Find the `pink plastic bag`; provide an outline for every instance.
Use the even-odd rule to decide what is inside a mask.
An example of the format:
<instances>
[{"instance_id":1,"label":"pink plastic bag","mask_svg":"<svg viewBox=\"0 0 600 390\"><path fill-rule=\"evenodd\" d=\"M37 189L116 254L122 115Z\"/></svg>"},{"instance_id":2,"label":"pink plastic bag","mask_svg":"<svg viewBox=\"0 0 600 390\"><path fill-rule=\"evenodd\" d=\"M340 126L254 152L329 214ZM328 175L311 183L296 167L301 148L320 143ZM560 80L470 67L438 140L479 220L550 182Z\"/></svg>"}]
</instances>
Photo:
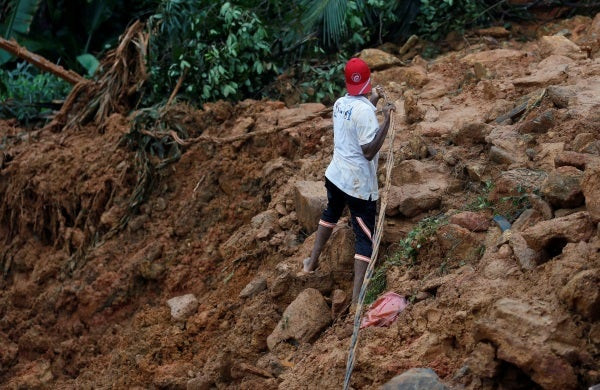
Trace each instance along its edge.
<instances>
[{"instance_id":1,"label":"pink plastic bag","mask_svg":"<svg viewBox=\"0 0 600 390\"><path fill-rule=\"evenodd\" d=\"M372 303L367 313L363 318L360 329L370 326L388 326L395 321L400 312L404 310L408 304L405 298L393 292L387 292Z\"/></svg>"}]
</instances>

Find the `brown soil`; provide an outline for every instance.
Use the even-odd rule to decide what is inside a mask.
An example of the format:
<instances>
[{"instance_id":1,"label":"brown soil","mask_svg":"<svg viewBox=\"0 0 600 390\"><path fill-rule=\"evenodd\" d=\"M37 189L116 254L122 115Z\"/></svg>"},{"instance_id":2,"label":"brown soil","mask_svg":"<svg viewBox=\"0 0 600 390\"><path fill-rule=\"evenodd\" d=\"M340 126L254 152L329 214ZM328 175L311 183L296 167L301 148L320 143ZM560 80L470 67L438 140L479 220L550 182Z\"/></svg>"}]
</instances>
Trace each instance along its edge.
<instances>
[{"instance_id":1,"label":"brown soil","mask_svg":"<svg viewBox=\"0 0 600 390\"><path fill-rule=\"evenodd\" d=\"M13 121L0 121L0 194L0 383L2 388L186 388L189 379L200 378L213 388L334 389L343 382L352 318L339 317L311 344L281 343L271 352L265 343L295 293L272 293L283 264L295 268L311 248L312 238L296 220L293 190L297 180L321 180L331 153L331 119L313 115L321 107L305 106L289 110L280 102L246 100L235 105L221 102L207 105L200 111L181 104L172 108L192 137L200 134L221 138L280 127L296 118L312 118L283 131L223 144L197 142L185 147L180 160L158 171L149 197L120 230L137 178L134 152L118 142L131 128L127 117L114 113L101 130L92 125L66 128L61 132L26 132ZM499 229L493 226L488 231L475 234L476 258L448 253L433 235L414 260L388 269L387 287L414 299L390 328L368 328L362 331L352 384L354 388L376 388L411 367L431 367L449 387L473 389L560 388L539 380L534 372L497 352L494 361L498 366L489 377L464 367L478 363L473 352L480 343L499 344L478 334L501 298L511 298L542 307L554 326L548 339L530 346L551 350L568 364L575 376L575 386L581 389L600 382L600 329L597 323L576 313L560 299L558 292L578 271L600 267L600 235L597 230L587 242L568 244L556 257L530 270L521 270L513 257L498 256ZM416 90L427 122L444 122L454 129L466 122L486 122L495 127L495 118L513 108L522 97L548 85L518 88L511 81L529 75L542 58L537 42L501 41L502 48L518 50L524 55L485 63L489 75L481 80L472 77L473 66L460 60L466 55L494 49L481 44L446 54L425 67L430 82ZM383 85L398 106L396 150L397 160L415 158L445 166L459 184L443 196L441 208L412 218L393 217L397 230L391 236L404 236L420 219L481 202L483 185L510 168L546 169L540 157L514 165L490 162L488 144L459 144L451 142L449 133L431 137L420 132L419 123L405 124L401 98L407 87L399 79ZM575 86L582 97L573 106L557 109L547 96L522 119L506 125L514 128L549 109L556 109L555 125L550 131L531 135L530 148L539 155L548 144L562 142L569 151L577 134L592 133L599 139L600 59L596 50L589 58L574 60L561 84ZM190 292L200 299L198 310L184 322L173 321L166 300ZM249 299L238 298L239 292L259 274L265 277L270 288ZM577 19L577 38L588 43L593 21ZM349 292L349 279L336 278L320 290L326 294L338 287ZM481 183L469 176L466 167L476 162L485 165ZM399 243L387 240L380 253L392 255ZM256 217L276 219L274 223L257 226ZM441 86L446 90L427 94Z\"/></svg>"}]
</instances>

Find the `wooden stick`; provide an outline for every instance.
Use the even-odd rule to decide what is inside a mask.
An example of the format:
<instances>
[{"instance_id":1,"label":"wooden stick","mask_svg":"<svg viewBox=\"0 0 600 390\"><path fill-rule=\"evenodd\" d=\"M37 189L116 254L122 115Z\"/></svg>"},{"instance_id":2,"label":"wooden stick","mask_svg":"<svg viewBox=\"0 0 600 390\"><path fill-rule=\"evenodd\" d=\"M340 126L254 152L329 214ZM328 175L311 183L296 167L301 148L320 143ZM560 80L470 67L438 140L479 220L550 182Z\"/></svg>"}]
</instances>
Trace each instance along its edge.
<instances>
[{"instance_id":1,"label":"wooden stick","mask_svg":"<svg viewBox=\"0 0 600 390\"><path fill-rule=\"evenodd\" d=\"M30 63L43 71L49 72L57 76L74 85L78 83L87 81L86 79L77 73L71 70L66 70L61 66L54 64L43 57L31 52L18 44L15 40L7 40L1 37L0 38L0 48Z\"/></svg>"}]
</instances>

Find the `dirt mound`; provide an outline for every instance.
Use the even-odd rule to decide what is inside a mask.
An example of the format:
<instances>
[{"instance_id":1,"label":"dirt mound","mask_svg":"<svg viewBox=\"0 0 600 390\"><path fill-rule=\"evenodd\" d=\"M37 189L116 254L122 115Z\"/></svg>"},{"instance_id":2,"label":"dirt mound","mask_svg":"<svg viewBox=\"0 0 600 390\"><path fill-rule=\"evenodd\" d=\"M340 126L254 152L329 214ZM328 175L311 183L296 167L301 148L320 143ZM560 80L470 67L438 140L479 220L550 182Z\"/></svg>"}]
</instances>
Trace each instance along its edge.
<instances>
[{"instance_id":1,"label":"dirt mound","mask_svg":"<svg viewBox=\"0 0 600 390\"><path fill-rule=\"evenodd\" d=\"M318 212L323 195L311 185L321 181L332 150L330 111L316 103L287 109L283 103L247 100L234 105L220 101L196 110L181 104L170 108L166 118L186 135L177 160L164 165L156 148L147 157L153 168L143 198L135 198L141 175L137 151L123 142L131 131L132 119L115 113L102 124L27 133L10 122L0 122L3 143L0 152L0 270L0 382L7 388L85 387L148 388L338 388L343 381L352 325L345 309L352 282L352 234L346 219L339 222L316 273L299 273L301 260L312 247L314 227L304 217ZM395 203L387 211L378 285L406 296L410 304L390 328L363 329L352 384L353 388L376 388L411 368L429 367L450 387L476 389L515 388L574 389L600 383L600 340L598 288L600 261L598 206L600 71L598 47L590 44L598 29L598 18L576 20L572 40L554 35L529 42L489 39L429 62L416 58L412 65L373 73L399 107L394 171ZM184 316L171 317L168 299L194 293ZM503 232L493 217L498 215L511 228ZM320 298L313 308L310 299L296 300L309 295ZM404 109L403 96L413 103Z\"/></svg>"}]
</instances>

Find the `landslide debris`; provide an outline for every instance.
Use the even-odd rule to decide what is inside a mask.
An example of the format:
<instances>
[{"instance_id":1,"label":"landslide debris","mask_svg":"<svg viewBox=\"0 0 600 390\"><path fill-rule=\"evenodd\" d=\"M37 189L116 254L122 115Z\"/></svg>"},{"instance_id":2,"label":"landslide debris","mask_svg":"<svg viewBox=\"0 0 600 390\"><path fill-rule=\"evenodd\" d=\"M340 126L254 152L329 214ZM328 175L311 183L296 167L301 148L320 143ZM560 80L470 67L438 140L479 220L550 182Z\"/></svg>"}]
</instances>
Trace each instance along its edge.
<instances>
[{"instance_id":1,"label":"landslide debris","mask_svg":"<svg viewBox=\"0 0 600 390\"><path fill-rule=\"evenodd\" d=\"M326 196L321 179L332 150L331 123L326 107L311 103L288 109L280 102L246 100L234 105L222 102L205 105L201 110L174 104L165 115L187 135L181 144L168 132L166 145L176 145L181 154L164 165L150 153L145 157L153 167L137 207L130 206L140 179L139 151L121 142L132 130L131 119L116 111L102 121L28 134L9 122L1 121L0 202L0 383L7 388L280 388L285 389L338 388L343 380L353 322L346 309L352 286L353 235L347 218L339 221L315 273L300 273L300 262L312 248L315 220ZM406 296L410 303L391 327L362 329L352 387L369 389L406 381L424 381L440 388L494 389L501 388L577 389L600 383L600 330L599 319L600 221L600 89L600 16L578 19L572 36L547 35L526 43L506 38L488 39L428 62L416 57L408 66L384 65L372 74L398 106L393 189L387 211L380 268L385 288ZM492 219L498 214L512 225L503 232Z\"/></svg>"}]
</instances>

